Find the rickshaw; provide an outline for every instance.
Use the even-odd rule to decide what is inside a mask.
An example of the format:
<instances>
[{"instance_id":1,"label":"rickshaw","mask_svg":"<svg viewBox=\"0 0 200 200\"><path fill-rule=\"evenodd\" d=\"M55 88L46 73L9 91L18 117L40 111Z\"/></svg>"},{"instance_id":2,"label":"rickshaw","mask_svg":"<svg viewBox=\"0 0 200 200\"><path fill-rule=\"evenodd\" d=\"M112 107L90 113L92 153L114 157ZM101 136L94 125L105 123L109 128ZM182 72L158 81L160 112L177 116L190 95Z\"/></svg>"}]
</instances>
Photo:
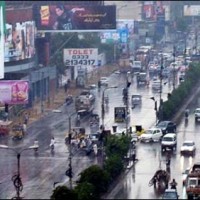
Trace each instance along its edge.
<instances>
[{"instance_id":1,"label":"rickshaw","mask_svg":"<svg viewBox=\"0 0 200 200\"><path fill-rule=\"evenodd\" d=\"M9 135L12 123L12 121L4 121L0 120L0 136L5 136Z\"/></svg>"},{"instance_id":2,"label":"rickshaw","mask_svg":"<svg viewBox=\"0 0 200 200\"><path fill-rule=\"evenodd\" d=\"M85 128L81 127L72 127L71 130L71 143L72 141L72 140L83 139L86 137L85 132ZM65 138L66 145L68 142L69 144L69 134L68 132Z\"/></svg>"},{"instance_id":3,"label":"rickshaw","mask_svg":"<svg viewBox=\"0 0 200 200\"><path fill-rule=\"evenodd\" d=\"M97 114L91 114L89 121L91 127L92 126L99 126L100 120L99 115Z\"/></svg>"},{"instance_id":4,"label":"rickshaw","mask_svg":"<svg viewBox=\"0 0 200 200\"><path fill-rule=\"evenodd\" d=\"M22 139L24 135L23 134L23 126L20 124L16 124L12 126L12 139L14 140L18 139Z\"/></svg>"}]
</instances>

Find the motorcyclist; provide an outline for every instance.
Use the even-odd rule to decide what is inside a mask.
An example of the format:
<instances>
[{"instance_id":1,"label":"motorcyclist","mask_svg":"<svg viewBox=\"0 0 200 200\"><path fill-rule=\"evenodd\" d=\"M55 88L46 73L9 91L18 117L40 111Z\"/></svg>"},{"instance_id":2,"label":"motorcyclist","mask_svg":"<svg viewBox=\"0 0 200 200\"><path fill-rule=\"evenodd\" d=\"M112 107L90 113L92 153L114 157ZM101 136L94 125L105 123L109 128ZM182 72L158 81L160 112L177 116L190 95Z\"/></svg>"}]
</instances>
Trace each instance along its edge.
<instances>
[{"instance_id":1,"label":"motorcyclist","mask_svg":"<svg viewBox=\"0 0 200 200\"><path fill-rule=\"evenodd\" d=\"M171 188L171 189L175 189L176 190L177 183L174 178L170 184Z\"/></svg>"}]
</instances>

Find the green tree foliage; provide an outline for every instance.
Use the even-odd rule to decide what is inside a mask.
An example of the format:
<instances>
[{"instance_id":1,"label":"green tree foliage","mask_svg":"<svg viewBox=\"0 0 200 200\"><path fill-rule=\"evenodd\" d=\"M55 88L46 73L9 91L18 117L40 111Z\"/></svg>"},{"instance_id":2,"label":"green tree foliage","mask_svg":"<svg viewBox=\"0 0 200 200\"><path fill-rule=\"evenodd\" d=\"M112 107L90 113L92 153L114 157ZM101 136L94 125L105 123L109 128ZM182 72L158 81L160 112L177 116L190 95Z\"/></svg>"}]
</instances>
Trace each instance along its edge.
<instances>
[{"instance_id":1,"label":"green tree foliage","mask_svg":"<svg viewBox=\"0 0 200 200\"><path fill-rule=\"evenodd\" d=\"M166 120L170 120L173 116L178 110L187 98L190 96L191 92L193 92L192 89L199 83L200 71L200 66L198 63L194 63L190 65L189 69L186 73L185 77L185 81L179 85L179 87L174 90L173 91L171 95L170 99L169 99L163 103L163 119Z\"/></svg>"},{"instance_id":2,"label":"green tree foliage","mask_svg":"<svg viewBox=\"0 0 200 200\"><path fill-rule=\"evenodd\" d=\"M76 193L78 198L76 199L81 200L95 200L100 199L96 196L95 191L95 189L93 185L93 184L86 182L84 182L79 184L75 187L75 191Z\"/></svg>"},{"instance_id":3,"label":"green tree foliage","mask_svg":"<svg viewBox=\"0 0 200 200\"><path fill-rule=\"evenodd\" d=\"M59 200L64 199L77 200L77 196L74 190L71 190L69 189L65 186L60 186L56 187L53 191L53 193L50 198L53 200Z\"/></svg>"},{"instance_id":4,"label":"green tree foliage","mask_svg":"<svg viewBox=\"0 0 200 200\"><path fill-rule=\"evenodd\" d=\"M112 157L114 154L117 155L121 158L123 158L127 153L129 148L130 138L128 136L124 135L123 135L120 137L114 135L110 135L112 136L108 137L106 144L106 154L108 157Z\"/></svg>"},{"instance_id":5,"label":"green tree foliage","mask_svg":"<svg viewBox=\"0 0 200 200\"><path fill-rule=\"evenodd\" d=\"M111 180L112 181L117 177L120 175L124 168L122 159L119 156L119 155L114 154L113 156L109 157L108 158L105 162L104 167L105 170L110 174Z\"/></svg>"},{"instance_id":6,"label":"green tree foliage","mask_svg":"<svg viewBox=\"0 0 200 200\"><path fill-rule=\"evenodd\" d=\"M99 166L98 165L94 165L92 166L91 166L80 173L80 178L79 183L87 182L92 184L94 186L95 190L95 194L97 194L97 196L107 191L108 187L109 180L109 176L108 173Z\"/></svg>"}]
</instances>

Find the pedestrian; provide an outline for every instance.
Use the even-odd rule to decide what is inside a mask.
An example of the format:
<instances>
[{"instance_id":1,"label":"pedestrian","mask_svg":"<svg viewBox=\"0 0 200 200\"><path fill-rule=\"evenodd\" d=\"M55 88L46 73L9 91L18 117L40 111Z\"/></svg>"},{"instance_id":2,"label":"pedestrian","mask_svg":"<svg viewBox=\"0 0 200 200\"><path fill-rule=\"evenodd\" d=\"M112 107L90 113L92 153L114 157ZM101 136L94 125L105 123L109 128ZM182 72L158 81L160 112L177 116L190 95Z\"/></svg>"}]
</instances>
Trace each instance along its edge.
<instances>
[{"instance_id":1,"label":"pedestrian","mask_svg":"<svg viewBox=\"0 0 200 200\"><path fill-rule=\"evenodd\" d=\"M29 116L28 113L25 113L24 116L24 124L26 124L27 125L29 120Z\"/></svg>"},{"instance_id":2,"label":"pedestrian","mask_svg":"<svg viewBox=\"0 0 200 200\"><path fill-rule=\"evenodd\" d=\"M23 123L22 128L23 137L25 135L27 131L27 127L26 123Z\"/></svg>"},{"instance_id":3,"label":"pedestrian","mask_svg":"<svg viewBox=\"0 0 200 200\"><path fill-rule=\"evenodd\" d=\"M98 149L97 144L93 144L93 148L95 156L97 156L98 152Z\"/></svg>"},{"instance_id":4,"label":"pedestrian","mask_svg":"<svg viewBox=\"0 0 200 200\"><path fill-rule=\"evenodd\" d=\"M67 87L68 89L67 83L64 84L64 88L65 94L67 91Z\"/></svg>"}]
</instances>

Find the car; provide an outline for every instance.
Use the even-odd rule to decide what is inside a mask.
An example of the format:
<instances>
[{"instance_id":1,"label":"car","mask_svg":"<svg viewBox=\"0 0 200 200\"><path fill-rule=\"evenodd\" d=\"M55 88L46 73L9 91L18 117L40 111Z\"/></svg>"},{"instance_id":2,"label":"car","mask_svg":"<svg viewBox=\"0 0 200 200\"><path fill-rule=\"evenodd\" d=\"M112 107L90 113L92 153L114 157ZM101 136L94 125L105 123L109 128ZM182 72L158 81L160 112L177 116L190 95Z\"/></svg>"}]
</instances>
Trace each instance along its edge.
<instances>
[{"instance_id":1,"label":"car","mask_svg":"<svg viewBox=\"0 0 200 200\"><path fill-rule=\"evenodd\" d=\"M161 128L163 132L164 136L166 133L172 132L170 133L175 133L176 131L176 123L175 123L171 121L160 121L156 126L157 128Z\"/></svg>"},{"instance_id":2,"label":"car","mask_svg":"<svg viewBox=\"0 0 200 200\"><path fill-rule=\"evenodd\" d=\"M108 86L108 77L101 77L100 80L100 85L103 86Z\"/></svg>"},{"instance_id":3,"label":"car","mask_svg":"<svg viewBox=\"0 0 200 200\"><path fill-rule=\"evenodd\" d=\"M197 122L200 118L200 108L196 108L194 112L195 118L195 122Z\"/></svg>"},{"instance_id":4,"label":"car","mask_svg":"<svg viewBox=\"0 0 200 200\"><path fill-rule=\"evenodd\" d=\"M89 91L91 90L84 90L80 93L79 97L81 98L85 98L85 97L90 99L91 102L94 102L95 100L95 95L91 92Z\"/></svg>"},{"instance_id":5,"label":"car","mask_svg":"<svg viewBox=\"0 0 200 200\"><path fill-rule=\"evenodd\" d=\"M152 90L157 90L155 91L162 90L162 88L161 81L159 80L153 80L153 81L151 86Z\"/></svg>"},{"instance_id":6,"label":"car","mask_svg":"<svg viewBox=\"0 0 200 200\"><path fill-rule=\"evenodd\" d=\"M188 141L184 141L181 147L180 153L183 154L189 154L194 155L194 154L196 150L195 143L196 142L192 141L186 140Z\"/></svg>"},{"instance_id":7,"label":"car","mask_svg":"<svg viewBox=\"0 0 200 200\"><path fill-rule=\"evenodd\" d=\"M98 142L100 138L101 133L100 133L96 132L98 133L93 133L89 134L89 140L90 138L93 143L98 143Z\"/></svg>"},{"instance_id":8,"label":"car","mask_svg":"<svg viewBox=\"0 0 200 200\"><path fill-rule=\"evenodd\" d=\"M168 150L166 149L170 149L172 150L176 149L177 145L177 138L175 133L168 133L162 137L161 144L161 150L162 152Z\"/></svg>"},{"instance_id":9,"label":"car","mask_svg":"<svg viewBox=\"0 0 200 200\"><path fill-rule=\"evenodd\" d=\"M163 135L162 130L159 128L149 128L151 129L147 129L140 137L140 142L153 142L160 141Z\"/></svg>"},{"instance_id":10,"label":"car","mask_svg":"<svg viewBox=\"0 0 200 200\"><path fill-rule=\"evenodd\" d=\"M176 190L177 189L165 189L163 196L162 194L162 199L179 199L179 196Z\"/></svg>"},{"instance_id":11,"label":"car","mask_svg":"<svg viewBox=\"0 0 200 200\"><path fill-rule=\"evenodd\" d=\"M139 94L135 94L131 96L131 102L133 108L135 105L141 105L142 101L142 96Z\"/></svg>"}]
</instances>

